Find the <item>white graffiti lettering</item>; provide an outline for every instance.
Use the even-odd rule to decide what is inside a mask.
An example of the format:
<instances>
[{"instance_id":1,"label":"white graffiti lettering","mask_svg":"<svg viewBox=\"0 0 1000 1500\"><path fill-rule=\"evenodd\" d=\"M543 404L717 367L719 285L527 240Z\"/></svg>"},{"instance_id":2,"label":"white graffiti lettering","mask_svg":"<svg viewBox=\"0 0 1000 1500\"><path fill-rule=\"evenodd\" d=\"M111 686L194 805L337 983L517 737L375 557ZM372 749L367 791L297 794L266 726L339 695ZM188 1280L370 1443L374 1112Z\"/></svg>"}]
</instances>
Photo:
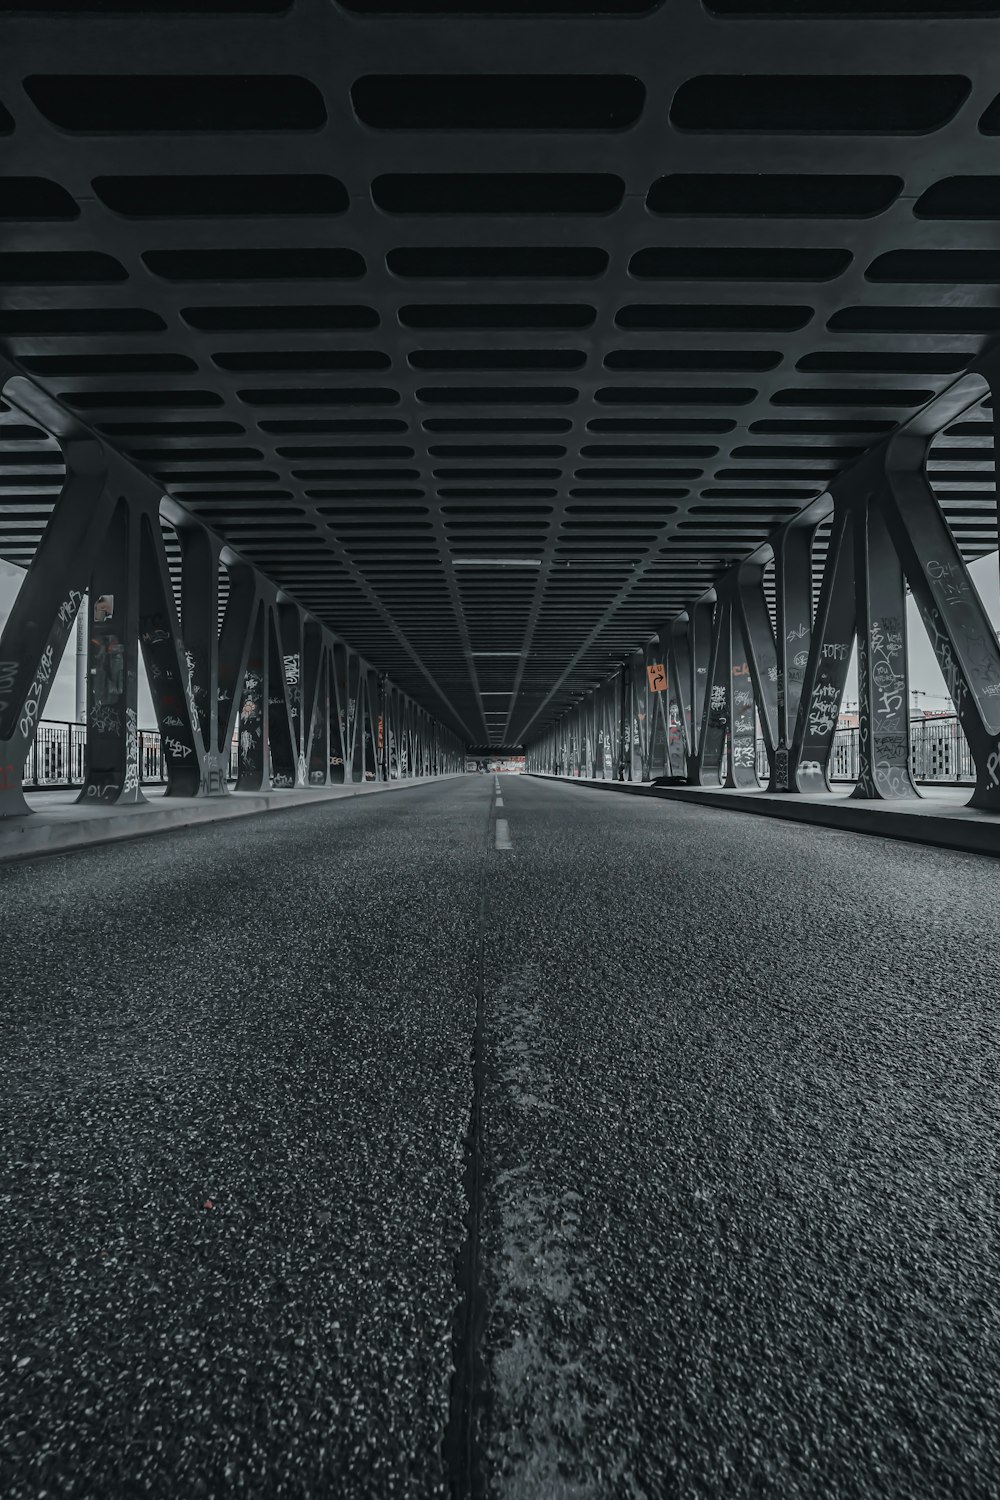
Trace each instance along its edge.
<instances>
[{"instance_id":1,"label":"white graffiti lettering","mask_svg":"<svg viewBox=\"0 0 1000 1500\"><path fill-rule=\"evenodd\" d=\"M71 589L66 599L60 604L57 614L58 621L63 630L68 632L79 609L84 595L79 591Z\"/></svg>"},{"instance_id":2,"label":"white graffiti lettering","mask_svg":"<svg viewBox=\"0 0 1000 1500\"><path fill-rule=\"evenodd\" d=\"M137 723L135 710L127 708L125 712L126 754L126 766L123 793L129 793L137 791L139 787L139 757Z\"/></svg>"},{"instance_id":3,"label":"white graffiti lettering","mask_svg":"<svg viewBox=\"0 0 1000 1500\"><path fill-rule=\"evenodd\" d=\"M19 731L22 737L28 738L33 730L39 715L46 687L53 675L53 649L51 644L47 644L43 652L27 697L19 725Z\"/></svg>"}]
</instances>

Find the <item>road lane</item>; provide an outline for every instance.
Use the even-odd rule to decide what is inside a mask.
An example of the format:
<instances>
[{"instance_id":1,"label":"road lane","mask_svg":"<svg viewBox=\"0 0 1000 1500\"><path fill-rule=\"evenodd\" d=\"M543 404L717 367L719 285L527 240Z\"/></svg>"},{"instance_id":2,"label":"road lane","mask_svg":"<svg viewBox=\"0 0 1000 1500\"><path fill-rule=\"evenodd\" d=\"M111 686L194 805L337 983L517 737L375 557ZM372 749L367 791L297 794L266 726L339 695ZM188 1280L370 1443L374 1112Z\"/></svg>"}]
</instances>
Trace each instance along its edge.
<instances>
[{"instance_id":1,"label":"road lane","mask_svg":"<svg viewBox=\"0 0 1000 1500\"><path fill-rule=\"evenodd\" d=\"M984 1497L1000 1495L1000 1075L1000 882L987 859L556 784L507 780L505 810L518 858L492 861L487 925L484 1256L489 1304L484 1353L491 1389L483 1442L497 1497L833 1497Z\"/></svg>"},{"instance_id":2,"label":"road lane","mask_svg":"<svg viewBox=\"0 0 1000 1500\"><path fill-rule=\"evenodd\" d=\"M1000 893L990 861L908 845L507 776L498 813L492 777L461 780L12 866L3 872L4 1038L0 1067L0 1319L9 1339L0 1372L0 1491L5 1498L126 1496L445 1496L454 1471L448 1424L471 1180L477 1182L478 1268L475 1459L490 1500L769 1496L866 1500L997 1495L1000 1369L998 992ZM466 1158L474 1082L482 1126L476 1178Z\"/></svg>"},{"instance_id":3,"label":"road lane","mask_svg":"<svg viewBox=\"0 0 1000 1500\"><path fill-rule=\"evenodd\" d=\"M115 1500L120 1496L407 1496L445 1494L441 1441L451 1382L456 1252L464 1234L463 1141L467 1125L480 878L488 834L489 787L470 781L260 817L10 867L3 872L3 1054L0 1060L0 1314L7 1354L0 1372L0 1493L8 1500L46 1495Z\"/></svg>"}]
</instances>

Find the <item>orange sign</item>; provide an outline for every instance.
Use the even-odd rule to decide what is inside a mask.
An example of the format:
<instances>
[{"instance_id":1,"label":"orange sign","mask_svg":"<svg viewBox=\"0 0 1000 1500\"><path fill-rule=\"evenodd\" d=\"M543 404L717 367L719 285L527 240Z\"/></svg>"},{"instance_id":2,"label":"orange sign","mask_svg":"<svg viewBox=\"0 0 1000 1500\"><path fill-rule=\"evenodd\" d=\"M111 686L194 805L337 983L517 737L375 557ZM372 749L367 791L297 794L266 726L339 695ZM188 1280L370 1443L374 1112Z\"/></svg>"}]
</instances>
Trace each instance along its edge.
<instances>
[{"instance_id":1,"label":"orange sign","mask_svg":"<svg viewBox=\"0 0 1000 1500\"><path fill-rule=\"evenodd\" d=\"M649 690L654 693L666 691L667 686L666 670L664 663L653 663L646 666Z\"/></svg>"}]
</instances>

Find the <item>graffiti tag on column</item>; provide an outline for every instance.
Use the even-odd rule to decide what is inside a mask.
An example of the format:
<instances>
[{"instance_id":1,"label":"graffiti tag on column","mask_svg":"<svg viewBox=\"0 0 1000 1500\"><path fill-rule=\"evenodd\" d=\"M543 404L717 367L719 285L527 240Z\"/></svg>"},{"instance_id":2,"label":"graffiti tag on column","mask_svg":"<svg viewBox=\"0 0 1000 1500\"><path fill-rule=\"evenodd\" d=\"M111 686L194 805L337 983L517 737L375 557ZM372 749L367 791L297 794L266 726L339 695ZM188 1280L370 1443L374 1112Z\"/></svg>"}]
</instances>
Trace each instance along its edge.
<instances>
[{"instance_id":1,"label":"graffiti tag on column","mask_svg":"<svg viewBox=\"0 0 1000 1500\"><path fill-rule=\"evenodd\" d=\"M71 589L66 599L60 604L57 614L58 622L67 634L82 603L83 596L82 592Z\"/></svg>"},{"instance_id":2,"label":"graffiti tag on column","mask_svg":"<svg viewBox=\"0 0 1000 1500\"><path fill-rule=\"evenodd\" d=\"M905 678L904 639L901 621L895 616L873 621L871 628L871 678L876 697L875 705L875 730L890 728L905 707Z\"/></svg>"},{"instance_id":3,"label":"graffiti tag on column","mask_svg":"<svg viewBox=\"0 0 1000 1500\"><path fill-rule=\"evenodd\" d=\"M202 795L218 795L226 790L222 767L217 756L213 754L205 755L200 782L200 788Z\"/></svg>"},{"instance_id":4,"label":"graffiti tag on column","mask_svg":"<svg viewBox=\"0 0 1000 1500\"><path fill-rule=\"evenodd\" d=\"M952 699L957 714L961 717L966 707L967 692L964 675L954 657L949 639L943 627L943 623L936 609L924 612L924 622L949 694Z\"/></svg>"},{"instance_id":5,"label":"graffiti tag on column","mask_svg":"<svg viewBox=\"0 0 1000 1500\"><path fill-rule=\"evenodd\" d=\"M106 734L115 735L120 732L121 722L118 709L110 705L95 705L90 712L88 722L90 728L97 734Z\"/></svg>"},{"instance_id":6,"label":"graffiti tag on column","mask_svg":"<svg viewBox=\"0 0 1000 1500\"><path fill-rule=\"evenodd\" d=\"M249 759L253 754L257 745L260 731L260 702L256 695L259 691L263 681L257 673L247 670L244 677L244 700L240 712L240 752L244 759Z\"/></svg>"},{"instance_id":7,"label":"graffiti tag on column","mask_svg":"<svg viewBox=\"0 0 1000 1500\"><path fill-rule=\"evenodd\" d=\"M173 758L184 759L193 753L193 748L174 738L167 736L164 740L164 747L167 753Z\"/></svg>"},{"instance_id":8,"label":"graffiti tag on column","mask_svg":"<svg viewBox=\"0 0 1000 1500\"><path fill-rule=\"evenodd\" d=\"M849 651L849 647L847 643L824 643L822 647L822 655L823 659L828 660L843 661L848 659ZM797 656L796 660L797 664L799 659Z\"/></svg>"},{"instance_id":9,"label":"graffiti tag on column","mask_svg":"<svg viewBox=\"0 0 1000 1500\"><path fill-rule=\"evenodd\" d=\"M800 623L799 627L791 629L787 634L786 639L789 643L796 640L804 640L810 633L809 628L806 624Z\"/></svg>"},{"instance_id":10,"label":"graffiti tag on column","mask_svg":"<svg viewBox=\"0 0 1000 1500\"><path fill-rule=\"evenodd\" d=\"M836 683L818 682L814 687L811 695L808 719L809 735L821 738L828 737L835 729L838 717L841 693Z\"/></svg>"},{"instance_id":11,"label":"graffiti tag on column","mask_svg":"<svg viewBox=\"0 0 1000 1500\"><path fill-rule=\"evenodd\" d=\"M185 689L188 707L193 725L199 725L199 712L197 704L197 697L204 694L205 688L195 686L196 664L193 654L186 649L184 654L186 669L186 678Z\"/></svg>"},{"instance_id":12,"label":"graffiti tag on column","mask_svg":"<svg viewBox=\"0 0 1000 1500\"><path fill-rule=\"evenodd\" d=\"M128 707L125 711L125 731L126 737L125 774L123 792L128 793L139 789L139 756L136 711Z\"/></svg>"},{"instance_id":13,"label":"graffiti tag on column","mask_svg":"<svg viewBox=\"0 0 1000 1500\"><path fill-rule=\"evenodd\" d=\"M24 709L19 725L19 732L23 738L29 737L37 721L44 691L53 674L53 648L51 644L47 644L43 652L25 703Z\"/></svg>"},{"instance_id":14,"label":"graffiti tag on column","mask_svg":"<svg viewBox=\"0 0 1000 1500\"><path fill-rule=\"evenodd\" d=\"M937 585L937 592L944 605L963 604L969 594L969 583L965 574L964 566L955 562L943 562L932 560L927 563L927 573L930 580Z\"/></svg>"},{"instance_id":15,"label":"graffiti tag on column","mask_svg":"<svg viewBox=\"0 0 1000 1500\"><path fill-rule=\"evenodd\" d=\"M774 768L774 785L777 790L788 790L789 756L786 748L782 748L775 751Z\"/></svg>"}]
</instances>

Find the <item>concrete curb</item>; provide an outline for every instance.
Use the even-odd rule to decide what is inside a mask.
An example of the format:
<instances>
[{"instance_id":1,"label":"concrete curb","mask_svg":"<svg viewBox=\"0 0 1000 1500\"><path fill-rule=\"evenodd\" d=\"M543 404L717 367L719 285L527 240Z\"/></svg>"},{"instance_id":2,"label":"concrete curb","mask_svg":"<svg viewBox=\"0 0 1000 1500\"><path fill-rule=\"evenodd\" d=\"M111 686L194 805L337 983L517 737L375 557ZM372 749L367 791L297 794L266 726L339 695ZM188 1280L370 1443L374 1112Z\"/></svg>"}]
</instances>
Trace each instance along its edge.
<instances>
[{"instance_id":1,"label":"concrete curb","mask_svg":"<svg viewBox=\"0 0 1000 1500\"><path fill-rule=\"evenodd\" d=\"M954 813L902 812L881 804L867 804L843 799L833 803L814 801L802 796L739 792L692 787L663 787L647 784L560 777L542 773L529 773L536 779L599 790L698 804L720 811L744 813L810 825L951 849L956 851L1000 857L1000 818L979 812L967 812L963 806Z\"/></svg>"},{"instance_id":2,"label":"concrete curb","mask_svg":"<svg viewBox=\"0 0 1000 1500\"><path fill-rule=\"evenodd\" d=\"M143 806L90 813L70 803L63 809L46 809L0 823L0 864L114 842L139 838L184 828L199 827L234 818L251 816L430 785L450 780L464 773L449 773L438 777L415 778L385 783L363 783L321 788L301 788L259 793L231 793L224 798L202 799L166 799L159 797Z\"/></svg>"}]
</instances>

